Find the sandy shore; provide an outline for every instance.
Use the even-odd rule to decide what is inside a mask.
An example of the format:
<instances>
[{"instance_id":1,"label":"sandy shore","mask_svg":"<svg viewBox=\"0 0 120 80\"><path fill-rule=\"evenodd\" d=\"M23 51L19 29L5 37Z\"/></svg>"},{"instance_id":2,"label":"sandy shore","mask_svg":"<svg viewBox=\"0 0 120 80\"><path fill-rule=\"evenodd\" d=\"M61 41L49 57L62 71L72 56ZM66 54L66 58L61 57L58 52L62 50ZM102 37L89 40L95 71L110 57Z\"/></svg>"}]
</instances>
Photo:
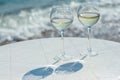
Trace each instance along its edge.
<instances>
[{"instance_id":1,"label":"sandy shore","mask_svg":"<svg viewBox=\"0 0 120 80\"><path fill-rule=\"evenodd\" d=\"M110 30L106 32L103 32L102 33L102 29L104 29L103 31L105 31L105 29L106 28L96 28L92 29L92 38L101 39L113 41L118 42L120 43L120 36L117 34L120 34L117 30L119 29L116 27L112 28L106 30ZM0 45L0 46L5 45L11 43L19 42L22 41L36 39L47 38L60 37L60 35L59 31L58 31L54 29L49 29L47 30L48 29L45 30L38 33L40 34L36 35L35 35L31 37L26 38L28 39L16 38L13 40L9 40L7 39L1 42ZM87 29L85 28L81 28L83 29L73 27L72 28L68 28L65 32L65 37L76 37L87 38Z\"/></svg>"}]
</instances>

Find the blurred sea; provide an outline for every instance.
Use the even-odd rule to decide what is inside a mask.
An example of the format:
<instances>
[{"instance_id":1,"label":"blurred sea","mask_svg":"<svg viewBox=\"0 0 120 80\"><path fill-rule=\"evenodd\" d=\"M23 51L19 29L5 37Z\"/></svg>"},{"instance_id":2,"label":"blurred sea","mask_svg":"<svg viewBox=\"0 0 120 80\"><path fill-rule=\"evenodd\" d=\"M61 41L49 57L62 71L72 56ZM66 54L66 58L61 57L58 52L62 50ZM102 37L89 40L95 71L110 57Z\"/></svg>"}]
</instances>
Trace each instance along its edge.
<instances>
[{"instance_id":1,"label":"blurred sea","mask_svg":"<svg viewBox=\"0 0 120 80\"><path fill-rule=\"evenodd\" d=\"M99 21L96 25L93 26L93 37L96 38L110 40L120 42L120 0L0 0L0 45L1 45L13 42L25 40L38 38L42 38L55 37L60 36L58 31L52 27L51 22L50 24L49 14L52 7L52 6L59 5L70 5L74 10L74 21L72 25L67 29L65 33L65 37L87 37L87 33L86 28L81 25L76 16L76 11L79 5L84 3L85 4L89 3L94 4L97 6L98 6L101 17Z\"/></svg>"}]
</instances>

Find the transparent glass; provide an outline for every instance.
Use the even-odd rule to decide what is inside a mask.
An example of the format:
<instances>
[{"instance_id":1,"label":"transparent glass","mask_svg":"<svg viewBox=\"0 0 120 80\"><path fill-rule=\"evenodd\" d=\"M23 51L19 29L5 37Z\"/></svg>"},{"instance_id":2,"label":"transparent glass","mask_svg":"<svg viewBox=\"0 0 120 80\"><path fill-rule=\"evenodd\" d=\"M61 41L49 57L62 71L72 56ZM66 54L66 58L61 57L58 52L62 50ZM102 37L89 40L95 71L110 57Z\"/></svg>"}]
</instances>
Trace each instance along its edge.
<instances>
[{"instance_id":1,"label":"transparent glass","mask_svg":"<svg viewBox=\"0 0 120 80\"><path fill-rule=\"evenodd\" d=\"M64 34L65 28L66 30L69 26L70 25L71 25L73 21L73 17L72 10L69 6L55 6L57 7L53 7L50 14L50 21L57 30L60 31L62 43L62 49L61 54L60 54L56 57L53 58L57 61L54 63L54 64L58 62L63 59L69 59L72 57L67 54L66 53L64 47Z\"/></svg>"},{"instance_id":2,"label":"transparent glass","mask_svg":"<svg viewBox=\"0 0 120 80\"><path fill-rule=\"evenodd\" d=\"M59 6L60 7L56 6L58 7L53 7L50 14L50 20L53 25L61 34L62 46L62 50L60 54L59 54L55 57L54 58L55 62L53 62L53 65L57 63L59 64L57 64L58 66L54 69L56 70L54 70L56 74L69 74L74 73L82 69L83 66L81 62L84 58L85 59L86 56L84 55L79 55L79 58L73 57L75 56L70 56L69 54L65 52L64 43L64 31L68 28L71 23L72 25L73 19L73 12L72 14L73 10L68 6L61 6L63 7Z\"/></svg>"},{"instance_id":3,"label":"transparent glass","mask_svg":"<svg viewBox=\"0 0 120 80\"><path fill-rule=\"evenodd\" d=\"M87 49L89 57L90 56L95 56L99 54L95 52L94 52L91 45L91 30L92 26L96 24L98 21L100 17L100 14L97 7L92 4L87 4L89 5L80 5L78 9L77 16L79 21L83 26L87 27L88 31L88 49Z\"/></svg>"}]
</instances>

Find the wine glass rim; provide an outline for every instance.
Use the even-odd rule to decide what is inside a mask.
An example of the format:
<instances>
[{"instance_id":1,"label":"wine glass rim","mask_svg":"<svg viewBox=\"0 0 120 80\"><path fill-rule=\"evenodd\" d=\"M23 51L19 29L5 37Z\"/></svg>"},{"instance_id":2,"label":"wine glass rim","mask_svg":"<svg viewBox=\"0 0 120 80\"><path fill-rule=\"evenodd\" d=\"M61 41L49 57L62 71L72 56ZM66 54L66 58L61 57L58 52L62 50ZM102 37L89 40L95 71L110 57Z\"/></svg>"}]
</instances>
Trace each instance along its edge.
<instances>
[{"instance_id":1,"label":"wine glass rim","mask_svg":"<svg viewBox=\"0 0 120 80\"><path fill-rule=\"evenodd\" d=\"M90 6L98 6L100 4L97 3L93 3L89 2L85 3L87 2L79 4L81 5Z\"/></svg>"},{"instance_id":2,"label":"wine glass rim","mask_svg":"<svg viewBox=\"0 0 120 80\"><path fill-rule=\"evenodd\" d=\"M54 6L51 8L56 9L56 8L59 9L73 9L71 7L66 5L67 6L62 6L56 5L58 6Z\"/></svg>"},{"instance_id":3,"label":"wine glass rim","mask_svg":"<svg viewBox=\"0 0 120 80\"><path fill-rule=\"evenodd\" d=\"M90 7L97 9L96 10L100 9L99 8L99 4L95 3L87 2L89 3L82 3L78 6L80 7L84 7L82 6L87 7L91 8Z\"/></svg>"},{"instance_id":4,"label":"wine glass rim","mask_svg":"<svg viewBox=\"0 0 120 80\"><path fill-rule=\"evenodd\" d=\"M79 9L80 11L86 8L91 9L95 10L94 11L95 12L99 14L100 14L99 8L96 6L90 4L90 5L83 4L79 6L78 9L77 13L79 13ZM88 11L91 12L92 12L92 11ZM86 12L86 11L85 10L85 12Z\"/></svg>"}]
</instances>

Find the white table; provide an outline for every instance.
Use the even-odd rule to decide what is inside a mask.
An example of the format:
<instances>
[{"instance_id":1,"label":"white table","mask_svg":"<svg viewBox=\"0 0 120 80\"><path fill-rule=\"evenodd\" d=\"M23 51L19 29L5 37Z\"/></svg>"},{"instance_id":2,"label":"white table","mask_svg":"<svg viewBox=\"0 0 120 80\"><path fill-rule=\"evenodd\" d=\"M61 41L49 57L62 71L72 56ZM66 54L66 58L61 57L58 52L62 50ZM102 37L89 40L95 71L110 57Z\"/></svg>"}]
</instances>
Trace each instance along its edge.
<instances>
[{"instance_id":1,"label":"white table","mask_svg":"<svg viewBox=\"0 0 120 80\"><path fill-rule=\"evenodd\" d=\"M0 80L21 80L21 79L25 73L33 69L41 67L53 62L53 60L52 58L56 55L60 53L61 47L61 42L60 38L48 38L44 39L41 39L25 41L11 44L3 46L0 46ZM120 80L120 43L110 41L94 39L93 38L92 43L93 49L99 53L99 55L95 57L87 57L82 64L83 64L83 68L79 71L75 73L68 75L59 75L53 74L44 79L47 80L53 80L53 78L56 80L79 80ZM65 52L72 56L78 57L79 53L84 53L86 52L87 44L87 39L83 38L65 38Z\"/></svg>"}]
</instances>

